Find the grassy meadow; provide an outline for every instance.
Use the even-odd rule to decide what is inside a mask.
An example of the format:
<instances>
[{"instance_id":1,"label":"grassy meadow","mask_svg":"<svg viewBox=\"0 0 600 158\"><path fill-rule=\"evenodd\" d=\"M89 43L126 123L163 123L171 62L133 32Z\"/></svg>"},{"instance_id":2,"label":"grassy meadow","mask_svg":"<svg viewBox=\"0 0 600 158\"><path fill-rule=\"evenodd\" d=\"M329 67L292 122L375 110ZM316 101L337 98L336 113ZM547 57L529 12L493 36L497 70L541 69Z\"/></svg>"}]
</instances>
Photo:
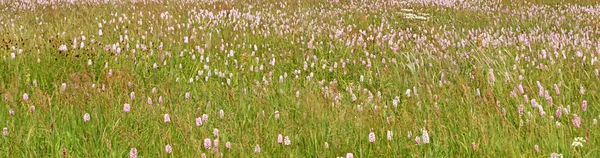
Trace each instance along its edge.
<instances>
[{"instance_id":1,"label":"grassy meadow","mask_svg":"<svg viewBox=\"0 0 600 158\"><path fill-rule=\"evenodd\" d=\"M600 117L600 66L596 55L600 55L600 2L584 0L131 0L0 0L0 129L0 157L312 157L600 157L600 128L597 122Z\"/></svg>"}]
</instances>

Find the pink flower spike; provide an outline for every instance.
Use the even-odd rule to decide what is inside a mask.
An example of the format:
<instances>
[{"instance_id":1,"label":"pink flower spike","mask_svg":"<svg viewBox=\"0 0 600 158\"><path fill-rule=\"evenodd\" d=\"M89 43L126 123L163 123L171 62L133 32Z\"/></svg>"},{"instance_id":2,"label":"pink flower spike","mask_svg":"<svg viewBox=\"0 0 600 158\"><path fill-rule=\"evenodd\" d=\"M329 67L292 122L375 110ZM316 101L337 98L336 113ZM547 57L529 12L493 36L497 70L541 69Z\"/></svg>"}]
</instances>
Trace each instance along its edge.
<instances>
[{"instance_id":1,"label":"pink flower spike","mask_svg":"<svg viewBox=\"0 0 600 158\"><path fill-rule=\"evenodd\" d=\"M84 122L86 122L90 121L91 117L90 119L90 114L89 113L85 113L83 117Z\"/></svg>"},{"instance_id":2,"label":"pink flower spike","mask_svg":"<svg viewBox=\"0 0 600 158\"><path fill-rule=\"evenodd\" d=\"M166 123L170 123L171 122L170 115L169 114L165 114L164 117L164 122Z\"/></svg>"},{"instance_id":3,"label":"pink flower spike","mask_svg":"<svg viewBox=\"0 0 600 158\"><path fill-rule=\"evenodd\" d=\"M230 142L226 142L225 146L227 150L228 149L231 149L231 143Z\"/></svg>"},{"instance_id":4,"label":"pink flower spike","mask_svg":"<svg viewBox=\"0 0 600 158\"><path fill-rule=\"evenodd\" d=\"M204 148L209 149L210 149L212 145L212 141L208 138L207 137L204 141Z\"/></svg>"},{"instance_id":5,"label":"pink flower spike","mask_svg":"<svg viewBox=\"0 0 600 158\"><path fill-rule=\"evenodd\" d=\"M202 126L203 124L202 118L200 117L199 117L195 119L196 125L197 126Z\"/></svg>"},{"instance_id":6,"label":"pink flower spike","mask_svg":"<svg viewBox=\"0 0 600 158\"><path fill-rule=\"evenodd\" d=\"M23 94L23 99L24 101L28 101L29 97L30 96L26 93Z\"/></svg>"},{"instance_id":7,"label":"pink flower spike","mask_svg":"<svg viewBox=\"0 0 600 158\"><path fill-rule=\"evenodd\" d=\"M354 158L353 154L351 153L347 153L346 156L346 158Z\"/></svg>"},{"instance_id":8,"label":"pink flower spike","mask_svg":"<svg viewBox=\"0 0 600 158\"><path fill-rule=\"evenodd\" d=\"M369 142L373 143L374 141L375 143L376 138L375 137L375 133L374 132L370 132L369 135Z\"/></svg>"},{"instance_id":9,"label":"pink flower spike","mask_svg":"<svg viewBox=\"0 0 600 158\"><path fill-rule=\"evenodd\" d=\"M581 119L582 118L578 117L578 115L574 114L574 118L573 118L572 122L575 127L580 128L581 126Z\"/></svg>"},{"instance_id":10,"label":"pink flower spike","mask_svg":"<svg viewBox=\"0 0 600 158\"><path fill-rule=\"evenodd\" d=\"M165 146L165 150L167 154L171 154L172 152L172 148L170 144L168 144Z\"/></svg>"},{"instance_id":11,"label":"pink flower spike","mask_svg":"<svg viewBox=\"0 0 600 158\"><path fill-rule=\"evenodd\" d=\"M135 148L131 148L130 153L130 158L137 158L137 149Z\"/></svg>"},{"instance_id":12,"label":"pink flower spike","mask_svg":"<svg viewBox=\"0 0 600 158\"><path fill-rule=\"evenodd\" d=\"M277 138L277 142L278 144L282 144L283 142L283 136L280 134L278 134Z\"/></svg>"},{"instance_id":13,"label":"pink flower spike","mask_svg":"<svg viewBox=\"0 0 600 158\"><path fill-rule=\"evenodd\" d=\"M128 103L124 104L124 109L123 107L124 112L128 113L129 111L130 113L130 104L126 104Z\"/></svg>"}]
</instances>

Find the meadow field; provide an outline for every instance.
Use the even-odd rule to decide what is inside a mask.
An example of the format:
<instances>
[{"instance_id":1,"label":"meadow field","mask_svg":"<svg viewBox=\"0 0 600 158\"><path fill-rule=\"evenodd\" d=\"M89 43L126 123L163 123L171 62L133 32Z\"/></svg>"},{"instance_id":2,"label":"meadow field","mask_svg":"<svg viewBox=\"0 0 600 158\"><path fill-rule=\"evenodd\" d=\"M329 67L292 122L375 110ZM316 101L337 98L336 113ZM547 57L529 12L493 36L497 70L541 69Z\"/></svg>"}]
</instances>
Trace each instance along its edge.
<instances>
[{"instance_id":1,"label":"meadow field","mask_svg":"<svg viewBox=\"0 0 600 158\"><path fill-rule=\"evenodd\" d=\"M0 0L0 157L269 157L361 157L600 157L600 76L598 60L600 53L600 2L590 0L205 0Z\"/></svg>"}]
</instances>

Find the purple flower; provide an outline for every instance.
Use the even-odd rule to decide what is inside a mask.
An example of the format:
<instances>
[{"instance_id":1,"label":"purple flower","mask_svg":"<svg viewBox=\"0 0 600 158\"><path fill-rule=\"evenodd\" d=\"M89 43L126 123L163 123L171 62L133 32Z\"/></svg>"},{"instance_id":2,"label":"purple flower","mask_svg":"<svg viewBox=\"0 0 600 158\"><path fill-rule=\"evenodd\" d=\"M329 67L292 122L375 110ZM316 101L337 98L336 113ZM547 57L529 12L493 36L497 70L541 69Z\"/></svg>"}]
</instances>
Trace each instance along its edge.
<instances>
[{"instance_id":1,"label":"purple flower","mask_svg":"<svg viewBox=\"0 0 600 158\"><path fill-rule=\"evenodd\" d=\"M15 110L11 109L10 108L9 113L12 117L14 115L14 111Z\"/></svg>"},{"instance_id":2,"label":"purple flower","mask_svg":"<svg viewBox=\"0 0 600 158\"><path fill-rule=\"evenodd\" d=\"M86 122L90 121L90 114L89 113L85 113L83 117L84 122Z\"/></svg>"},{"instance_id":3,"label":"purple flower","mask_svg":"<svg viewBox=\"0 0 600 158\"><path fill-rule=\"evenodd\" d=\"M534 145L534 150L537 152L539 152L539 147L536 143L536 145Z\"/></svg>"},{"instance_id":4,"label":"purple flower","mask_svg":"<svg viewBox=\"0 0 600 158\"><path fill-rule=\"evenodd\" d=\"M476 151L477 151L477 144L474 142L472 142L471 145L473 150Z\"/></svg>"},{"instance_id":5,"label":"purple flower","mask_svg":"<svg viewBox=\"0 0 600 158\"><path fill-rule=\"evenodd\" d=\"M219 137L219 130L216 128L214 128L213 133L214 137Z\"/></svg>"},{"instance_id":6,"label":"purple flower","mask_svg":"<svg viewBox=\"0 0 600 158\"><path fill-rule=\"evenodd\" d=\"M152 105L152 99L149 97L148 96L147 103L150 105Z\"/></svg>"},{"instance_id":7,"label":"purple flower","mask_svg":"<svg viewBox=\"0 0 600 158\"><path fill-rule=\"evenodd\" d=\"M190 97L190 92L186 92L185 95L185 99L189 99Z\"/></svg>"},{"instance_id":8,"label":"purple flower","mask_svg":"<svg viewBox=\"0 0 600 158\"><path fill-rule=\"evenodd\" d=\"M4 136L8 136L9 132L8 134L8 128L4 127L3 130L3 132L2 132Z\"/></svg>"},{"instance_id":9,"label":"purple flower","mask_svg":"<svg viewBox=\"0 0 600 158\"><path fill-rule=\"evenodd\" d=\"M585 100L584 99L581 106L583 111L586 111L587 109L587 101Z\"/></svg>"},{"instance_id":10,"label":"purple flower","mask_svg":"<svg viewBox=\"0 0 600 158\"><path fill-rule=\"evenodd\" d=\"M30 106L29 112L30 111L31 113L35 112L35 106Z\"/></svg>"},{"instance_id":11,"label":"purple flower","mask_svg":"<svg viewBox=\"0 0 600 158\"><path fill-rule=\"evenodd\" d=\"M328 142L326 142L324 143L325 149L329 149L329 145Z\"/></svg>"},{"instance_id":12,"label":"purple flower","mask_svg":"<svg viewBox=\"0 0 600 158\"><path fill-rule=\"evenodd\" d=\"M26 101L29 99L29 95L26 93L24 93L23 96L23 100Z\"/></svg>"}]
</instances>

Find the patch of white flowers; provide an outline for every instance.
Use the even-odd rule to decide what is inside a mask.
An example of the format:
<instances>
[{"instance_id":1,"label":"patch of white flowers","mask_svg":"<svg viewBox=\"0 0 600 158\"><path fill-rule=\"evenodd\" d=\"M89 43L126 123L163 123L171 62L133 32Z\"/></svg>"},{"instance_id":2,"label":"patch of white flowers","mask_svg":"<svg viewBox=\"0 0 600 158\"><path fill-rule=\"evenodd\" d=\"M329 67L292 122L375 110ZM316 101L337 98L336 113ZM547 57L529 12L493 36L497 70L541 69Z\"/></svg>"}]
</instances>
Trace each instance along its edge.
<instances>
[{"instance_id":1,"label":"patch of white flowers","mask_svg":"<svg viewBox=\"0 0 600 158\"><path fill-rule=\"evenodd\" d=\"M583 143L587 142L581 137L577 137L573 140L575 141L570 145L573 147L583 147Z\"/></svg>"}]
</instances>

